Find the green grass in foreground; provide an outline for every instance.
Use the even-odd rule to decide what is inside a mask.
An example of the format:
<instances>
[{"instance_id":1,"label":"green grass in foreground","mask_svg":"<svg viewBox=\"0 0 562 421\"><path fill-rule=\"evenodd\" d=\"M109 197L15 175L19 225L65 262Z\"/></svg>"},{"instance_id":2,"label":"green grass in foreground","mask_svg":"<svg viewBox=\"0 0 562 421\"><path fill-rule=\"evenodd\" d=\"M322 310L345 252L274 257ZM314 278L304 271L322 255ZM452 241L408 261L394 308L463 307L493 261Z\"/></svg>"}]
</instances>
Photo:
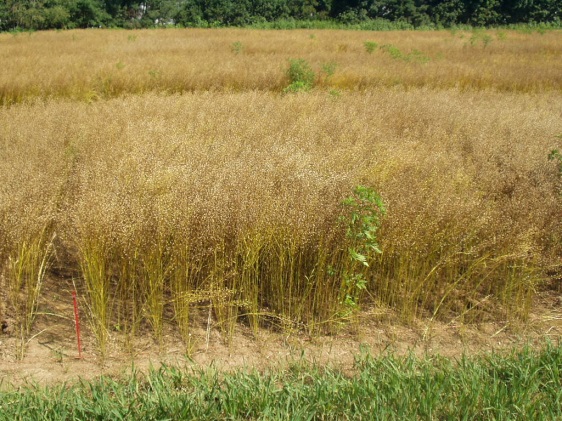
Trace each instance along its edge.
<instances>
[{"instance_id":1,"label":"green grass in foreground","mask_svg":"<svg viewBox=\"0 0 562 421\"><path fill-rule=\"evenodd\" d=\"M46 387L28 386L12 391L0 392L0 419L13 420L94 420L137 419L141 420L188 419L206 420L229 419L299 420L306 419L491 419L562 419L562 346L549 345L539 351L528 348L506 355L493 354L479 357L463 357L458 362L442 357L418 358L412 355L403 357L388 355L376 358L364 353L357 357L355 375L346 375L337 370L301 362L285 369L262 372L242 370L231 373L220 372L212 368L183 370L172 367L164 367L144 375L137 374L118 381L104 376L92 382Z\"/></svg>"}]
</instances>

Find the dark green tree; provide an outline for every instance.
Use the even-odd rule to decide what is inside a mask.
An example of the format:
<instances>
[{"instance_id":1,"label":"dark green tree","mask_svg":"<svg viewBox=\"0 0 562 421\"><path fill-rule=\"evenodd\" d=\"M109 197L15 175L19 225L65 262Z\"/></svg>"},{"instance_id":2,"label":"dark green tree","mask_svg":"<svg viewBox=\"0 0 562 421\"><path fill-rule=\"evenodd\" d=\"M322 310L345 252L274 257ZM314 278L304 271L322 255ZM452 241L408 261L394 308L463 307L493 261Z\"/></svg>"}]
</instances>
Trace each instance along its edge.
<instances>
[{"instance_id":1,"label":"dark green tree","mask_svg":"<svg viewBox=\"0 0 562 421\"><path fill-rule=\"evenodd\" d=\"M229 0L186 0L177 16L180 23L187 26L199 26L203 25L220 26L241 26L252 22L252 15L251 13L252 5L250 0L243 0L239 1Z\"/></svg>"},{"instance_id":2,"label":"dark green tree","mask_svg":"<svg viewBox=\"0 0 562 421\"><path fill-rule=\"evenodd\" d=\"M252 14L254 19L264 21L270 22L283 19L288 19L292 17L290 8L287 0L252 0Z\"/></svg>"},{"instance_id":3,"label":"dark green tree","mask_svg":"<svg viewBox=\"0 0 562 421\"><path fill-rule=\"evenodd\" d=\"M100 0L75 0L69 9L70 13L70 19L74 27L83 28L106 26L110 25L112 21L110 14L106 12L103 5Z\"/></svg>"},{"instance_id":4,"label":"dark green tree","mask_svg":"<svg viewBox=\"0 0 562 421\"><path fill-rule=\"evenodd\" d=\"M307 19L314 20L334 18L347 23L357 23L372 19L382 19L414 26L432 25L448 27L458 24L468 24L476 26L486 26L502 24L554 22L560 23L562 11L562 0L328 0L0 0L0 30L25 29L80 28L107 26L116 26L129 28L148 27L177 23L187 26L242 26L258 22L269 22L284 19Z\"/></svg>"},{"instance_id":5,"label":"dark green tree","mask_svg":"<svg viewBox=\"0 0 562 421\"><path fill-rule=\"evenodd\" d=\"M484 26L501 24L505 22L500 13L501 4L500 0L464 0L465 13L462 19L463 23L467 23L476 26Z\"/></svg>"},{"instance_id":6,"label":"dark green tree","mask_svg":"<svg viewBox=\"0 0 562 421\"><path fill-rule=\"evenodd\" d=\"M317 17L317 10L318 4L317 0L288 0L288 5L290 12L291 17L297 19L313 19Z\"/></svg>"},{"instance_id":7,"label":"dark green tree","mask_svg":"<svg viewBox=\"0 0 562 421\"><path fill-rule=\"evenodd\" d=\"M187 27L194 26L206 26L206 22L203 17L203 11L200 3L196 0L187 0L183 2L175 16L175 21L179 24Z\"/></svg>"},{"instance_id":8,"label":"dark green tree","mask_svg":"<svg viewBox=\"0 0 562 421\"><path fill-rule=\"evenodd\" d=\"M0 31L4 31L8 29L9 27L9 13L6 4L2 2L0 2Z\"/></svg>"},{"instance_id":9,"label":"dark green tree","mask_svg":"<svg viewBox=\"0 0 562 421\"><path fill-rule=\"evenodd\" d=\"M445 27L450 27L460 23L464 23L462 20L466 14L465 3L463 0L454 0L442 1L432 0L428 2L428 14L430 14L431 20L437 25Z\"/></svg>"},{"instance_id":10,"label":"dark green tree","mask_svg":"<svg viewBox=\"0 0 562 421\"><path fill-rule=\"evenodd\" d=\"M508 23L525 23L554 22L561 19L562 9L562 1L558 0L503 0L501 6L500 12L504 18Z\"/></svg>"}]
</instances>

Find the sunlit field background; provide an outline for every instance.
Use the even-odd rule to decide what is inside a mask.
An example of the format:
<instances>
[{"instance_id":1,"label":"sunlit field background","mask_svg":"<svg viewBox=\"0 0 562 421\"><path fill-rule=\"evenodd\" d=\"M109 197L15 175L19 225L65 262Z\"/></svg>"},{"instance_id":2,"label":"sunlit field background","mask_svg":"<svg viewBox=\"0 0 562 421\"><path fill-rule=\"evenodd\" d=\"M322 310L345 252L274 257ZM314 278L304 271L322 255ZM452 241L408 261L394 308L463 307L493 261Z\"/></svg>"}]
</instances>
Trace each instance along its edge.
<instances>
[{"instance_id":1,"label":"sunlit field background","mask_svg":"<svg viewBox=\"0 0 562 421\"><path fill-rule=\"evenodd\" d=\"M169 29L134 31L110 30L94 30L0 34L0 103L10 104L34 97L46 98L61 97L88 101L112 97L126 93L141 94L154 90L169 93L212 91L231 92L253 90L280 92L285 88L288 59L306 59L317 73L317 85L323 88L362 91L378 87L419 87L468 90L494 89L504 92L533 92L560 91L562 75L560 31L533 32L500 30L488 31L394 31L388 32L317 30L272 31L233 29Z\"/></svg>"},{"instance_id":2,"label":"sunlit field background","mask_svg":"<svg viewBox=\"0 0 562 421\"><path fill-rule=\"evenodd\" d=\"M353 321L363 308L393 308L406 320L422 317L472 323L492 318L527 319L535 293L560 272L562 245L562 211L560 158L550 153L562 146L562 39L560 32L472 31L390 32L169 29L135 31L103 30L0 34L0 269L2 285L2 315L17 320L23 356L25 339L31 336L45 277L74 282L85 305L102 355L116 326L130 338L149 331L161 341L163 326L173 325L188 346L194 311L207 311L228 339L238 323L246 323L256 334L261 327L331 333Z\"/></svg>"}]
</instances>

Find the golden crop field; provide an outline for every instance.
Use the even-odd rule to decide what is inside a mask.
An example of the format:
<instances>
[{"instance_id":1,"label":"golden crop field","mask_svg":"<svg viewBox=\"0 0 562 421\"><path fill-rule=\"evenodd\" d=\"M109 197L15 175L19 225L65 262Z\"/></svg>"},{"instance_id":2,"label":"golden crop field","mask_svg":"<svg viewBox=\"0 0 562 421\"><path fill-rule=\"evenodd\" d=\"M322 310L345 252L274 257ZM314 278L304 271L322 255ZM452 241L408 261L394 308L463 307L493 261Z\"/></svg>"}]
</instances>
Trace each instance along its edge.
<instances>
[{"instance_id":1,"label":"golden crop field","mask_svg":"<svg viewBox=\"0 0 562 421\"><path fill-rule=\"evenodd\" d=\"M93 330L103 355L114 325L133 336L149 329L158 340L165 325L175 325L187 344L194 310L206 308L227 337L239 321L256 330L261 326L332 332L367 307L395 308L406 320L423 317L472 322L496 317L526 319L536 291L560 271L562 247L562 209L560 160L548 160L549 153L562 147L562 39L559 32L525 33L510 31L454 32L402 32L207 30L179 30L46 32L18 35L0 34L0 190L0 270L3 289L0 316L17 320L22 338L31 336L45 278L73 280L88 305ZM315 74L312 83L291 93L289 69L296 59Z\"/></svg>"},{"instance_id":2,"label":"golden crop field","mask_svg":"<svg viewBox=\"0 0 562 421\"><path fill-rule=\"evenodd\" d=\"M286 86L286 69L288 59L301 58L307 60L317 73L317 84L322 87L361 91L373 88L398 86L413 87L472 89L496 89L502 91L532 92L559 91L562 84L562 49L559 31L531 34L512 31L430 31L374 32L323 30L266 31L234 29L171 29L161 30L125 31L121 30L103 31L98 30L49 32L13 35L0 33L0 103L9 104L33 97L47 98L62 97L83 100L103 99L126 93L140 94L153 90L175 93L194 91L231 91L264 90L279 92Z\"/></svg>"}]
</instances>

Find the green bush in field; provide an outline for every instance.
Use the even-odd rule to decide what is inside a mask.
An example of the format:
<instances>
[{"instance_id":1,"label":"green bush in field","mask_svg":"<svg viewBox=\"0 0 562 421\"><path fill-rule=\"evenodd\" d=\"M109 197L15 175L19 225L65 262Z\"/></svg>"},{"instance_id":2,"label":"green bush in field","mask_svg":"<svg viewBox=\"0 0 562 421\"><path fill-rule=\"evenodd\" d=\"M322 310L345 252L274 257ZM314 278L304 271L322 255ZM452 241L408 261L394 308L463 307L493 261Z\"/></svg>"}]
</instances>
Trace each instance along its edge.
<instances>
[{"instance_id":1,"label":"green bush in field","mask_svg":"<svg viewBox=\"0 0 562 421\"><path fill-rule=\"evenodd\" d=\"M333 76L335 73L337 66L337 64L333 62L329 62L322 65L322 71L325 75L326 79L327 79Z\"/></svg>"},{"instance_id":2,"label":"green bush in field","mask_svg":"<svg viewBox=\"0 0 562 421\"><path fill-rule=\"evenodd\" d=\"M234 54L238 54L242 53L244 49L244 45L239 41L238 41L231 43L231 49Z\"/></svg>"},{"instance_id":3,"label":"green bush in field","mask_svg":"<svg viewBox=\"0 0 562 421\"><path fill-rule=\"evenodd\" d=\"M549 153L548 158L550 161L554 161L557 165L558 169L558 174L559 182L562 183L562 154L559 149L554 149ZM559 183L560 192L561 198L562 196L562 187Z\"/></svg>"},{"instance_id":4,"label":"green bush in field","mask_svg":"<svg viewBox=\"0 0 562 421\"><path fill-rule=\"evenodd\" d=\"M554 161L557 163L560 177L562 178L562 153L557 149L555 149L550 152L549 157L548 155L549 160Z\"/></svg>"},{"instance_id":5,"label":"green bush in field","mask_svg":"<svg viewBox=\"0 0 562 421\"><path fill-rule=\"evenodd\" d=\"M365 43L364 41L364 46L367 52L367 53L371 54L372 53L377 49L378 45L376 42L370 41L366 41Z\"/></svg>"},{"instance_id":6,"label":"green bush in field","mask_svg":"<svg viewBox=\"0 0 562 421\"><path fill-rule=\"evenodd\" d=\"M364 269L369 267L369 263L375 255L382 253L379 247L377 236L377 232L380 226L382 216L387 212L381 197L371 188L363 186L358 186L354 189L353 195L342 201L347 213L340 219L347 224L346 231L346 236L350 242L348 250L349 256L353 263L351 266L352 270L344 273L344 283L341 293L340 299L347 308L356 308L362 292L366 289L367 283L364 273Z\"/></svg>"},{"instance_id":7,"label":"green bush in field","mask_svg":"<svg viewBox=\"0 0 562 421\"><path fill-rule=\"evenodd\" d=\"M385 44L380 47L380 49L384 51L390 55L393 59L403 59L404 57L403 53L396 47L390 44Z\"/></svg>"},{"instance_id":8,"label":"green bush in field","mask_svg":"<svg viewBox=\"0 0 562 421\"><path fill-rule=\"evenodd\" d=\"M303 59L293 59L289 61L289 67L287 71L287 76L289 80L290 84L285 90L285 92L292 92L307 91L311 89L314 85L316 77L315 73L312 69L307 61Z\"/></svg>"}]
</instances>

